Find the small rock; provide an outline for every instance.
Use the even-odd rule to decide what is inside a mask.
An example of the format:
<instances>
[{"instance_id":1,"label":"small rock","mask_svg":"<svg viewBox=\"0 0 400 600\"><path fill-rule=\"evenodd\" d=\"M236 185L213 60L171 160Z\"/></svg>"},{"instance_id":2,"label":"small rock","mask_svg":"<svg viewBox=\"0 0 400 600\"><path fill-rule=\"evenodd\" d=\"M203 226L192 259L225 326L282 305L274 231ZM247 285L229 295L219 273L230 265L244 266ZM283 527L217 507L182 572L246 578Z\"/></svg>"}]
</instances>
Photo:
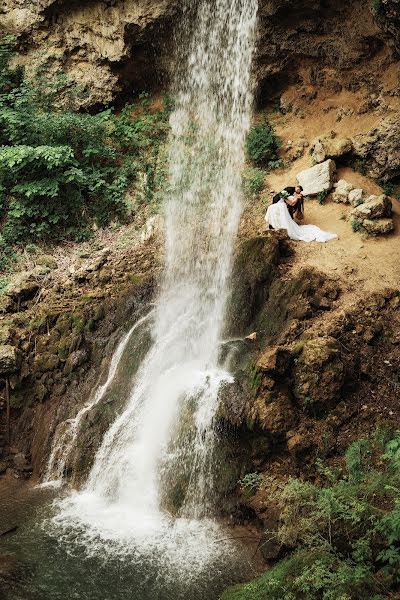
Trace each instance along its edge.
<instances>
[{"instance_id":1,"label":"small rock","mask_svg":"<svg viewBox=\"0 0 400 600\"><path fill-rule=\"evenodd\" d=\"M13 346L9 345L0 345L0 375L7 375L12 373L17 370L17 357L16 350Z\"/></svg>"},{"instance_id":2,"label":"small rock","mask_svg":"<svg viewBox=\"0 0 400 600\"><path fill-rule=\"evenodd\" d=\"M363 195L363 190L359 188L350 191L348 195L348 200L353 207L357 207L358 206L364 202Z\"/></svg>"},{"instance_id":3,"label":"small rock","mask_svg":"<svg viewBox=\"0 0 400 600\"><path fill-rule=\"evenodd\" d=\"M349 195L353 188L352 184L342 179L337 183L335 185L335 190L332 195L332 200L337 203L341 202L344 203L349 203Z\"/></svg>"},{"instance_id":4,"label":"small rock","mask_svg":"<svg viewBox=\"0 0 400 600\"><path fill-rule=\"evenodd\" d=\"M50 269L57 269L58 265L57 261L52 256L48 255L41 255L37 257L35 261L37 265L44 266Z\"/></svg>"}]
</instances>

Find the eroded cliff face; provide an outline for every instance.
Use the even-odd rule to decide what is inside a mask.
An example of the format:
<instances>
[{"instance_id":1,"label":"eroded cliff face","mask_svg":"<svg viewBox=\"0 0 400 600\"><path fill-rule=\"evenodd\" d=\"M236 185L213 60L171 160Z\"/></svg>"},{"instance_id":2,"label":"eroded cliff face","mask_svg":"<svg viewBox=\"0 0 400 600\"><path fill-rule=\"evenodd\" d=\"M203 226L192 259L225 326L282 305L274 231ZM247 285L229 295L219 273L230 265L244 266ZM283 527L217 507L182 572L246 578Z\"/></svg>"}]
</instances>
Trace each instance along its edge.
<instances>
[{"instance_id":1,"label":"eroded cliff face","mask_svg":"<svg viewBox=\"0 0 400 600\"><path fill-rule=\"evenodd\" d=\"M171 23L180 3L176 0L140 0L68 2L61 0L45 0L35 3L25 0L6 0L1 6L3 30L18 37L22 56L20 60L31 70L41 66L51 74L60 69L81 87L79 102L82 107L108 103L127 88L132 96L144 90L154 89L162 84L170 56L169 41L171 37Z\"/></svg>"},{"instance_id":2,"label":"eroded cliff face","mask_svg":"<svg viewBox=\"0 0 400 600\"><path fill-rule=\"evenodd\" d=\"M166 85L171 64L171 41L173 34L173 25L184 3L179 0L95 0L83 2L66 2L62 0L43 0L33 3L28 0L3 0L0 9L2 30L18 36L24 63L31 69L40 65L54 73L59 67L83 88L78 102L83 106L109 103L123 93L131 97L139 92L153 90ZM323 87L336 94L343 89L354 89L363 85L376 85L386 68L396 60L399 47L400 3L396 0L384 0L374 9L372 4L363 0L321 2L321 0L260 0L260 33L256 70L259 92L259 101L263 102L280 93L292 82L307 86L310 97Z\"/></svg>"}]
</instances>

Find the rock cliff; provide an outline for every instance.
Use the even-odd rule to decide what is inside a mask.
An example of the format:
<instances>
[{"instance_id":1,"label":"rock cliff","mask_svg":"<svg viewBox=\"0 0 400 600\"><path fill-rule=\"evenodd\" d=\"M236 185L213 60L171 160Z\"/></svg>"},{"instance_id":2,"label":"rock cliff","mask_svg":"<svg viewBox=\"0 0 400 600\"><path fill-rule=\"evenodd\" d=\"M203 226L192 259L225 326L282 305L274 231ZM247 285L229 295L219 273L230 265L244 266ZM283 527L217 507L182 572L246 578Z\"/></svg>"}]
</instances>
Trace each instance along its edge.
<instances>
[{"instance_id":1,"label":"rock cliff","mask_svg":"<svg viewBox=\"0 0 400 600\"><path fill-rule=\"evenodd\" d=\"M175 0L93 0L84 2L56 0L43 0L33 3L28 0L5 0L0 7L2 31L17 35L24 62L31 69L40 65L51 72L61 68L82 87L81 105L107 104L122 94L132 95L162 87L166 80L171 62L171 43L174 22L185 3ZM376 92L376 83L371 76L371 62L378 58L381 66L391 64L399 48L400 4L395 0L383 1L376 6L362 0L322 2L318 0L260 0L259 39L256 72L261 102L283 91L290 81L306 87L298 92L313 98L319 89L324 88L334 93L368 84Z\"/></svg>"}]
</instances>

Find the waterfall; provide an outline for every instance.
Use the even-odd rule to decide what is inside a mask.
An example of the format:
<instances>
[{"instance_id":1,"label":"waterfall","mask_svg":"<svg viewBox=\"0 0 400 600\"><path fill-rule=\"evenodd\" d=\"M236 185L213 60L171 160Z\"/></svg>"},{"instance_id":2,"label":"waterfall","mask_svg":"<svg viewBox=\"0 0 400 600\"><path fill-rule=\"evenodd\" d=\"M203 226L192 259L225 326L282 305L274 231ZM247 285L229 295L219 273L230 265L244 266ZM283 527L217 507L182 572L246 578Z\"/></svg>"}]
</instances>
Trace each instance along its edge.
<instances>
[{"instance_id":1,"label":"waterfall","mask_svg":"<svg viewBox=\"0 0 400 600\"><path fill-rule=\"evenodd\" d=\"M176 104L170 121L169 160L169 187L165 203L166 243L166 265L152 330L152 345L137 374L125 408L105 435L84 490L63 501L60 518L83 523L96 529L96 534L116 540L130 535L147 537L160 526L169 508L172 488L178 485L180 498L173 508L182 519L200 519L212 515L215 436L214 419L218 404L218 392L222 382L232 380L231 375L221 368L218 361L219 345L228 297L234 245L241 213L241 173L244 161L244 143L250 120L252 104L251 66L255 43L257 0L200 0L196 4L189 0L176 36L175 76L171 91Z\"/></svg>"}]
</instances>

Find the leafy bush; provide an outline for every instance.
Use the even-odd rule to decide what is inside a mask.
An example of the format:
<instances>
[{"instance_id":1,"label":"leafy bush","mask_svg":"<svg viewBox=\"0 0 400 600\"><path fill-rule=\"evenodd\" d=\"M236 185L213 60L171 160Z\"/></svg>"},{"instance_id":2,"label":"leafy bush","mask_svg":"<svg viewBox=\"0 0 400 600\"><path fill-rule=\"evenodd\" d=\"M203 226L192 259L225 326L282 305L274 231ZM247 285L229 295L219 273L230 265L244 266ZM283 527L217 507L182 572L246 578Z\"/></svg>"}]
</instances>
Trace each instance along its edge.
<instances>
[{"instance_id":1,"label":"leafy bush","mask_svg":"<svg viewBox=\"0 0 400 600\"><path fill-rule=\"evenodd\" d=\"M93 115L75 112L70 108L59 108L61 93L65 102L66 78L62 75L49 82L40 72L33 82L27 80L20 69L12 70L9 65L13 52L12 42L7 40L0 47L0 213L3 239L8 244L19 243L27 239L32 240L69 237L81 239L88 237L92 221L103 227L113 218L123 218L126 212L126 192L143 172L145 182L142 194L144 201L150 202L156 189L155 169L161 145L167 132L168 106L151 113L146 97L140 106L127 106L117 118L110 109ZM79 91L70 89L71 94Z\"/></svg>"},{"instance_id":2,"label":"leafy bush","mask_svg":"<svg viewBox=\"0 0 400 600\"><path fill-rule=\"evenodd\" d=\"M276 168L279 159L277 154L280 144L279 140L270 124L264 123L255 126L251 128L246 141L246 151L248 160L256 166L259 167Z\"/></svg>"},{"instance_id":3,"label":"leafy bush","mask_svg":"<svg viewBox=\"0 0 400 600\"><path fill-rule=\"evenodd\" d=\"M266 173L264 170L257 168L247 168L243 173L243 185L245 193L248 197L253 198L258 196L263 189L266 175Z\"/></svg>"},{"instance_id":4,"label":"leafy bush","mask_svg":"<svg viewBox=\"0 0 400 600\"><path fill-rule=\"evenodd\" d=\"M290 480L276 499L282 507L278 530L265 532L268 538L274 537L286 550L295 549L295 554L280 562L266 574L248 584L233 588L222 595L223 600L305 599L310 600L362 600L370 598L392 597L390 592L396 590L400 580L400 432L396 432L388 442L381 435L369 440L359 440L352 444L346 452L345 468L331 467L319 463L320 485L295 479ZM249 485L258 483L250 474Z\"/></svg>"}]
</instances>

